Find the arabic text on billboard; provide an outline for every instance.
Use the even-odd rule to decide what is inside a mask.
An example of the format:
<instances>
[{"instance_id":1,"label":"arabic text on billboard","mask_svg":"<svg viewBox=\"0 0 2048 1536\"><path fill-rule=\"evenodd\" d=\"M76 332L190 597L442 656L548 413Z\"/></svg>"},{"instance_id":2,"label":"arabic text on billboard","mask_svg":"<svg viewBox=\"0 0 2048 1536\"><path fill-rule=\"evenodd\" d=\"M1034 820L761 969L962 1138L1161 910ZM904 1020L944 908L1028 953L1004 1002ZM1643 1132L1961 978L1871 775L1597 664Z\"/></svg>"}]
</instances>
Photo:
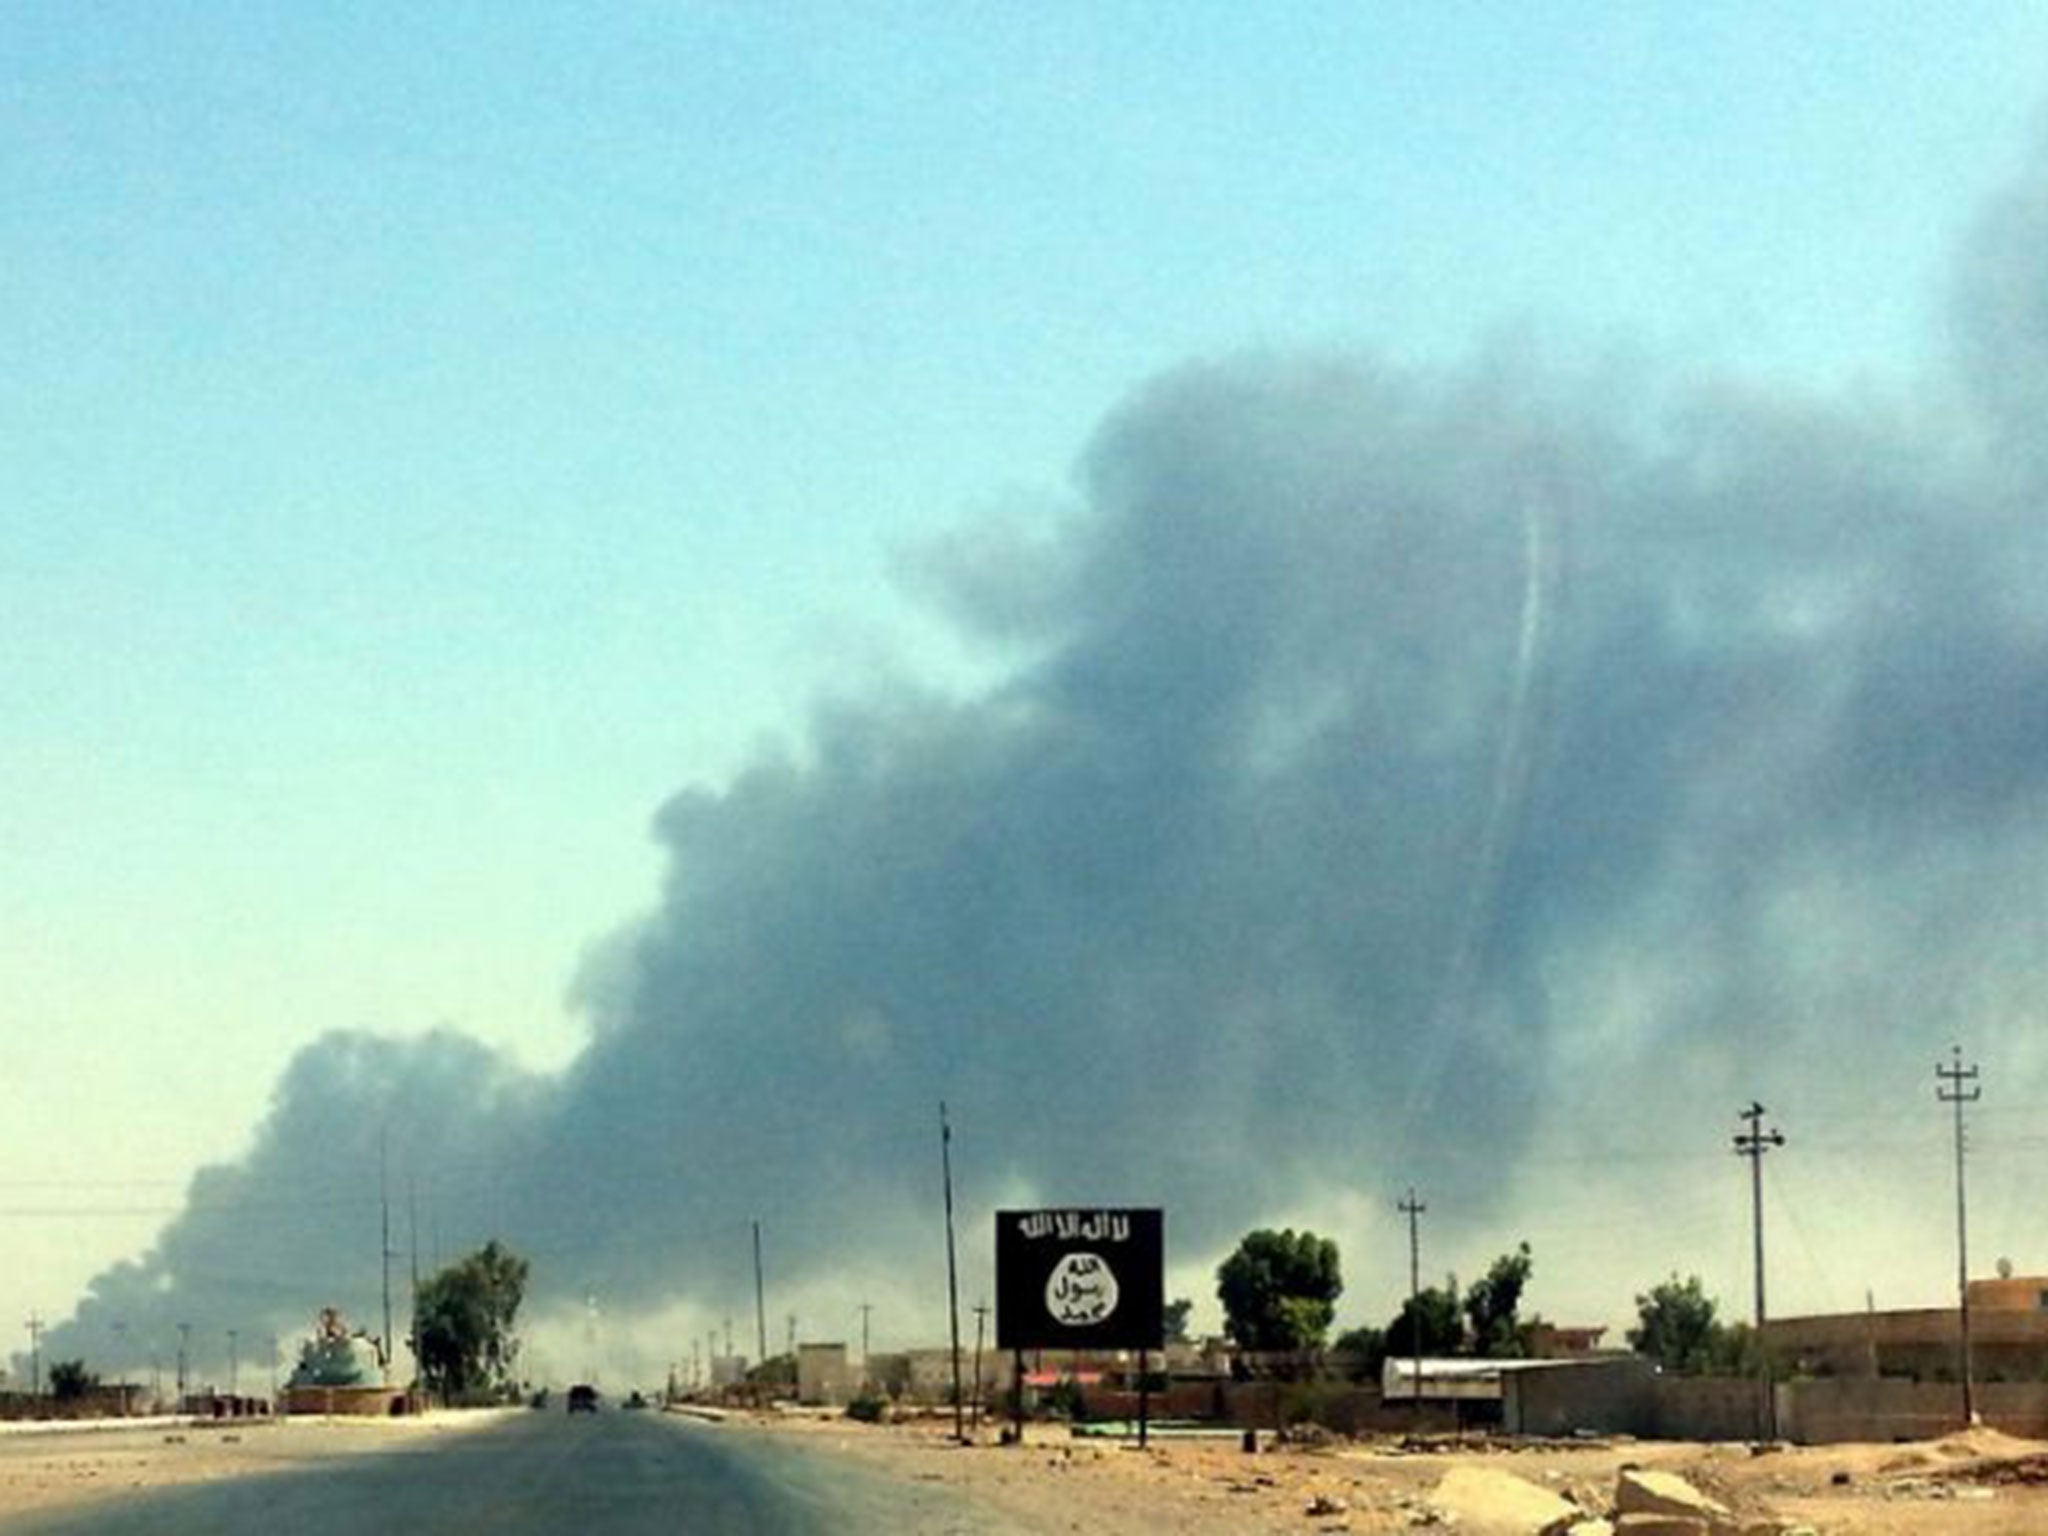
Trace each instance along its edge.
<instances>
[{"instance_id":1,"label":"arabic text on billboard","mask_svg":"<svg viewBox=\"0 0 2048 1536\"><path fill-rule=\"evenodd\" d=\"M996 1213L997 1344L1004 1349L1155 1349L1161 1347L1163 1328L1163 1213L1156 1209L1047 1209Z\"/></svg>"}]
</instances>

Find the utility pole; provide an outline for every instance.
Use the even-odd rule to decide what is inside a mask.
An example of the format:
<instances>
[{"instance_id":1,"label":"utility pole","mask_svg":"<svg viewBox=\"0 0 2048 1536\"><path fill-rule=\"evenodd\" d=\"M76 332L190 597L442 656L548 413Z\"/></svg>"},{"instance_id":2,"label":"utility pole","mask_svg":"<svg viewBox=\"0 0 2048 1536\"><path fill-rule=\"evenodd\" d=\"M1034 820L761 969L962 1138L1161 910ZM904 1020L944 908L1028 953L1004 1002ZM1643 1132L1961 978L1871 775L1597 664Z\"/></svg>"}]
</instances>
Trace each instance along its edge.
<instances>
[{"instance_id":1,"label":"utility pole","mask_svg":"<svg viewBox=\"0 0 2048 1536\"><path fill-rule=\"evenodd\" d=\"M941 1100L940 1109L950 1328L951 1334L951 1364L956 1442L965 1440L962 1397L960 1328L950 1160L951 1133L945 1103Z\"/></svg>"},{"instance_id":2,"label":"utility pole","mask_svg":"<svg viewBox=\"0 0 2048 1536\"><path fill-rule=\"evenodd\" d=\"M1411 1286L1409 1310L1413 1359L1412 1391L1415 1415L1419 1418L1422 1410L1422 1318L1420 1306L1419 1261L1419 1218L1427 1209L1426 1204L1418 1201L1412 1186L1396 1207L1407 1216L1409 1225Z\"/></svg>"},{"instance_id":3,"label":"utility pole","mask_svg":"<svg viewBox=\"0 0 2048 1536\"><path fill-rule=\"evenodd\" d=\"M754 1270L757 1310L757 1363L765 1363L767 1358L766 1351L765 1311L760 1222L756 1219L752 1224Z\"/></svg>"},{"instance_id":4,"label":"utility pole","mask_svg":"<svg viewBox=\"0 0 2048 1536\"><path fill-rule=\"evenodd\" d=\"M420 1291L418 1217L416 1180L409 1172L408 1179L409 1250L411 1288L410 1301L409 1350L412 1358L411 1384L416 1389L420 1379L420 1338L419 1295Z\"/></svg>"},{"instance_id":5,"label":"utility pole","mask_svg":"<svg viewBox=\"0 0 2048 1536\"><path fill-rule=\"evenodd\" d=\"M183 1412L187 1394L189 1355L189 1337L192 1325L187 1321L176 1324L179 1335L179 1343L176 1364L176 1381L177 1403L176 1411Z\"/></svg>"},{"instance_id":6,"label":"utility pole","mask_svg":"<svg viewBox=\"0 0 2048 1536\"><path fill-rule=\"evenodd\" d=\"M1772 1394L1770 1368L1764 1333L1766 1318L1764 1245L1761 1199L1761 1161L1767 1150L1785 1145L1785 1137L1775 1128L1765 1133L1760 1127L1766 1109L1755 1101L1737 1117L1748 1123L1749 1129L1732 1138L1737 1154L1750 1159L1753 1209L1754 1319L1761 1385L1760 1390L1759 1432L1765 1439L1773 1436L1775 1428L1775 1406Z\"/></svg>"},{"instance_id":7,"label":"utility pole","mask_svg":"<svg viewBox=\"0 0 2048 1536\"><path fill-rule=\"evenodd\" d=\"M239 1330L231 1328L226 1331L229 1345L230 1380L230 1398L238 1398L238 1344Z\"/></svg>"},{"instance_id":8,"label":"utility pole","mask_svg":"<svg viewBox=\"0 0 2048 1536\"><path fill-rule=\"evenodd\" d=\"M1938 1100L1954 1107L1954 1149L1956 1182L1960 1375L1964 1426L1975 1425L1969 1302L1966 1223L1964 1104L1978 1101L1982 1091L1976 1084L1980 1071L1975 1064L1963 1067L1960 1046L1955 1045L1951 1066L1936 1065Z\"/></svg>"},{"instance_id":9,"label":"utility pole","mask_svg":"<svg viewBox=\"0 0 2048 1536\"><path fill-rule=\"evenodd\" d=\"M280 1357L280 1338L274 1331L269 1338L270 1354L270 1394L274 1410L278 1394L278 1384Z\"/></svg>"},{"instance_id":10,"label":"utility pole","mask_svg":"<svg viewBox=\"0 0 2048 1536\"><path fill-rule=\"evenodd\" d=\"M390 1211L388 1187L388 1125L380 1130L380 1186L383 1331L379 1343L379 1352L382 1359L384 1386L390 1383L390 1357L392 1345L392 1309L390 1267L392 1255L390 1236Z\"/></svg>"},{"instance_id":11,"label":"utility pole","mask_svg":"<svg viewBox=\"0 0 2048 1536\"><path fill-rule=\"evenodd\" d=\"M976 1304L973 1310L976 1320L976 1327L973 1360L973 1379L972 1410L970 1434L977 1434L983 1395L982 1356L985 1323L991 1309L984 1300Z\"/></svg>"},{"instance_id":12,"label":"utility pole","mask_svg":"<svg viewBox=\"0 0 2048 1536\"><path fill-rule=\"evenodd\" d=\"M41 1392L40 1369L40 1336L46 1326L33 1312L25 1324L31 1339L32 1353L32 1405L39 1411Z\"/></svg>"}]
</instances>

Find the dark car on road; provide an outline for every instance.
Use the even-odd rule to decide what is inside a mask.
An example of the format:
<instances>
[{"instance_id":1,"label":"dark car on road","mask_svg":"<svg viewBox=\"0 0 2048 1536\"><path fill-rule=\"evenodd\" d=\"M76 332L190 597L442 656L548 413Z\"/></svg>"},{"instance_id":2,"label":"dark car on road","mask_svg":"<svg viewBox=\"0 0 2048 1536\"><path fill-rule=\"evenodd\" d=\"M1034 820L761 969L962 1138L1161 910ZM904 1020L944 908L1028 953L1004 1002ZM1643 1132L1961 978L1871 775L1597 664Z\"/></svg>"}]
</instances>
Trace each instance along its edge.
<instances>
[{"instance_id":1,"label":"dark car on road","mask_svg":"<svg viewBox=\"0 0 2048 1536\"><path fill-rule=\"evenodd\" d=\"M567 1411L572 1414L580 1412L596 1412L598 1408L599 1395L595 1387L587 1384L575 1384L569 1390L567 1396Z\"/></svg>"}]
</instances>

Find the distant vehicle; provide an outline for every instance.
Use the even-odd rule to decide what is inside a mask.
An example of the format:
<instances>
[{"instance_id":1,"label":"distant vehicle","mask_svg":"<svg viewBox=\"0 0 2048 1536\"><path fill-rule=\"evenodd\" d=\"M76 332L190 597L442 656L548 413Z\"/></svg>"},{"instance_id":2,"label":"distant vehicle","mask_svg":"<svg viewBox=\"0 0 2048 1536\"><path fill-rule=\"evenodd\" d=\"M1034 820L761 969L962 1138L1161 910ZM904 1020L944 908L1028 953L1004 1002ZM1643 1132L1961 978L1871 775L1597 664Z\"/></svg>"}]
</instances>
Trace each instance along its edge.
<instances>
[{"instance_id":1,"label":"distant vehicle","mask_svg":"<svg viewBox=\"0 0 2048 1536\"><path fill-rule=\"evenodd\" d=\"M648 1399L638 1390L634 1389L621 1405L625 1409L634 1410L641 1410L649 1407Z\"/></svg>"},{"instance_id":2,"label":"distant vehicle","mask_svg":"<svg viewBox=\"0 0 2048 1536\"><path fill-rule=\"evenodd\" d=\"M599 1395L596 1388L588 1384L577 1384L570 1387L567 1396L567 1411L572 1414L580 1412L597 1412L599 1404Z\"/></svg>"}]
</instances>

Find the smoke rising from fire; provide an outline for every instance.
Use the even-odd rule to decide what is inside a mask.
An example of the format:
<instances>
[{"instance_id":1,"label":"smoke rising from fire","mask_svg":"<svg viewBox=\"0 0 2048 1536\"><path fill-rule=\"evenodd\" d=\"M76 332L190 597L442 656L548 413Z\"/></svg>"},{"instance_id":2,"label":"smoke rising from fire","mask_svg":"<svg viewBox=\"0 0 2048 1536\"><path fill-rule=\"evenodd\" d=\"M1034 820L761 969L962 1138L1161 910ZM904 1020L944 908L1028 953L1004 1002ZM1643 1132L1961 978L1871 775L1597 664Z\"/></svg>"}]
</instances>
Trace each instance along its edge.
<instances>
[{"instance_id":1,"label":"smoke rising from fire","mask_svg":"<svg viewBox=\"0 0 2048 1536\"><path fill-rule=\"evenodd\" d=\"M99 1277L73 1326L261 1313L289 1326L344 1288L359 1312L375 1292L377 1147L387 1137L401 1226L424 1203L429 1256L496 1234L532 1257L544 1291L630 1308L739 1295L740 1232L761 1217L792 1283L882 1268L929 1227L938 1100L968 1127L965 1195L1164 1203L1177 1247L1214 1249L1311 1186L1399 1182L1424 1165L1443 1202L1483 1211L1503 1195L1499 1171L1565 1111L1563 1075L1619 1143L1685 1121L1711 1132L1750 1091L1749 1064L1911 1082L1953 1033L2004 1055L2016 1085L2048 1069L2036 1049L2048 876L2048 534L2038 428L2048 404L2048 175L2036 171L1989 207L1958 262L1956 387L1828 398L1743 386L1563 372L1504 348L1456 368L1405 369L1362 357L1241 356L1187 366L1147 384L1106 418L1079 464L1080 510L1036 529L972 526L906 559L907 586L1007 664L971 697L892 678L818 705L803 743L720 786L683 789L655 818L669 873L654 911L595 950L579 986L590 1042L562 1075L529 1077L461 1036L323 1038L295 1061L246 1160L203 1172L154 1251Z\"/></svg>"}]
</instances>

